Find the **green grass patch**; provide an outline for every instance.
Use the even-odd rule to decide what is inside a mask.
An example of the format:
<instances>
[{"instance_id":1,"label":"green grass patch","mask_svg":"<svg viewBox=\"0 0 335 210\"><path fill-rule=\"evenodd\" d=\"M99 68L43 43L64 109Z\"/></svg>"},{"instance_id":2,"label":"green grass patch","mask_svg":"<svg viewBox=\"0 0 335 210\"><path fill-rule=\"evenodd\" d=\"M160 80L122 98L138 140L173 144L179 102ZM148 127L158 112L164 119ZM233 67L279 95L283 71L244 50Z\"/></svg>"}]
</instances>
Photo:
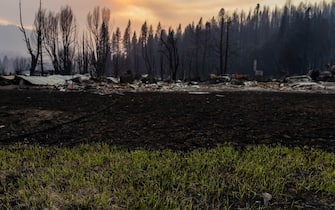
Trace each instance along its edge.
<instances>
[{"instance_id":1,"label":"green grass patch","mask_svg":"<svg viewBox=\"0 0 335 210\"><path fill-rule=\"evenodd\" d=\"M248 201L259 199L261 194L265 192L272 194L274 200L284 200L293 193L313 192L331 196L335 196L335 155L313 149L290 148L282 147L251 146L242 151L237 150L232 147L220 147L209 150L199 150L187 153L168 151L152 151L138 150L130 152L115 148L105 144L83 145L72 148L29 146L12 146L0 148L0 209L41 209L45 208L52 209L173 209L215 208L227 209L237 201Z\"/></svg>"}]
</instances>

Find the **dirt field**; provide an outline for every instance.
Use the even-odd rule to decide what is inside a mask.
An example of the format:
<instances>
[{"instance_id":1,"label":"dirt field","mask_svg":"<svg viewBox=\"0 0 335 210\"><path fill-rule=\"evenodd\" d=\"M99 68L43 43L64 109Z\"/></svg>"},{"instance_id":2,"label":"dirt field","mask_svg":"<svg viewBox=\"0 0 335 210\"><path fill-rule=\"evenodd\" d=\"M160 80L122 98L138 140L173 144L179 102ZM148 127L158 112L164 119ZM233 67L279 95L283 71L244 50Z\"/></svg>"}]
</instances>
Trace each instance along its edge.
<instances>
[{"instance_id":1,"label":"dirt field","mask_svg":"<svg viewBox=\"0 0 335 210\"><path fill-rule=\"evenodd\" d=\"M294 146L309 146L335 152L335 95L329 94L254 92L227 92L205 95L182 93L125 93L125 95L107 95L103 96L86 93L63 93L54 91L28 90L1 90L0 95L0 144L27 143L38 143L44 145L61 145L70 146L80 143L86 143L102 141L129 149L143 148L151 150L164 149L187 151L199 148L209 148L221 144L232 144L241 148L249 144L278 144Z\"/></svg>"}]
</instances>

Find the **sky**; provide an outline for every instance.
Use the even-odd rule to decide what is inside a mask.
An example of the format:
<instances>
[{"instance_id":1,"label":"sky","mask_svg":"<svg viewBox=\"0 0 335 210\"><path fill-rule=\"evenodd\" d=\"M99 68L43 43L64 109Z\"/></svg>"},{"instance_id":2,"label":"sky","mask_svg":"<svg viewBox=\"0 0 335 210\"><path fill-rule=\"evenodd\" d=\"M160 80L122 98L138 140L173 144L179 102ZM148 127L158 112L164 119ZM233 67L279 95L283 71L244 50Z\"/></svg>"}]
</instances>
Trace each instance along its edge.
<instances>
[{"instance_id":1,"label":"sky","mask_svg":"<svg viewBox=\"0 0 335 210\"><path fill-rule=\"evenodd\" d=\"M243 9L248 10L255 7L258 2L262 6L266 5L273 7L276 5L283 6L287 0L260 0L256 1L250 0L167 0L81 0L42 0L42 7L50 11L58 12L62 6L69 5L73 10L80 28L85 28L87 14L97 6L110 8L111 12L111 22L113 28L119 27L124 29L129 19L131 20L134 29L138 30L141 24L145 21L156 26L159 21L165 29L170 26L177 27L180 23L184 28L188 23L197 22L201 17L205 20L209 20L211 17L216 16L221 7L229 11L239 10ZM0 24L19 24L19 0L1 0L0 7ZM33 23L34 15L37 10L39 4L39 0L22 0L23 21L25 25L30 25ZM322 0L290 0L295 4L299 2L319 2Z\"/></svg>"}]
</instances>

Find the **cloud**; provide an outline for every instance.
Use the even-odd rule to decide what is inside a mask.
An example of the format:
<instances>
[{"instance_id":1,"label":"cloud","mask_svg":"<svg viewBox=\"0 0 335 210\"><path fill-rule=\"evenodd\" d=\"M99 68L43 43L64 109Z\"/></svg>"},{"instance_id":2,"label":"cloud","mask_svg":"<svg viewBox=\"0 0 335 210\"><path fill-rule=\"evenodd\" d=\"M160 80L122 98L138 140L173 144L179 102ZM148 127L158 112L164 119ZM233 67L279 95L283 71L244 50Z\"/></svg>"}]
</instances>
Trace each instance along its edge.
<instances>
[{"instance_id":1,"label":"cloud","mask_svg":"<svg viewBox=\"0 0 335 210\"><path fill-rule=\"evenodd\" d=\"M214 16L215 18L222 7L232 12L237 9L241 11L241 8L248 10L251 8L255 7L256 3L250 3L250 0L242 0L238 1L234 0L206 0L208 1L200 0L171 0L167 2L166 0L117 0L112 2L120 7L114 12L116 18L129 19L134 23L134 22L138 25L147 21L154 24L160 22L166 27L172 26L176 27L179 23L184 26L193 22L197 22L201 17L205 20L208 20ZM262 4L262 0L258 1Z\"/></svg>"},{"instance_id":2,"label":"cloud","mask_svg":"<svg viewBox=\"0 0 335 210\"><path fill-rule=\"evenodd\" d=\"M176 27L180 22L185 27L188 23L197 22L202 17L205 21L216 15L222 7L231 13L235 10L248 10L255 7L258 2L261 6L266 5L274 6L276 4L283 5L287 0L261 0L257 1L243 0L172 0L168 1L164 0L97 0L93 1L89 0L42 0L42 7L52 11L58 12L62 6L69 5L73 10L80 28L86 28L86 16L96 6L111 8L111 15L114 28L118 26L122 28L126 26L128 20L130 19L136 31L145 20L150 24L156 25L160 21L165 28L171 26ZM0 9L0 13L2 16L0 24L2 23L6 24L10 23L17 24L19 23L18 1L8 0L1 0L2 2ZM38 8L39 0L22 0L23 18L24 23L28 25L33 23L34 15ZM302 0L292 0L295 4ZM309 0L315 2L321 0Z\"/></svg>"},{"instance_id":3,"label":"cloud","mask_svg":"<svg viewBox=\"0 0 335 210\"><path fill-rule=\"evenodd\" d=\"M145 21L156 24L160 21L165 25L171 26L175 26L180 23L185 25L193 21L197 21L201 17L208 18L208 20L211 16L215 16L221 7L221 3L215 0L211 0L210 2L206 2L197 0L192 2L188 1L182 1L172 0L168 2L161 0L128 0L127 3L123 3L121 10L117 12L117 16L124 18L128 18L132 20L136 20L137 22L142 21L142 23Z\"/></svg>"},{"instance_id":4,"label":"cloud","mask_svg":"<svg viewBox=\"0 0 335 210\"><path fill-rule=\"evenodd\" d=\"M10 25L13 24L9 21L1 17L0 18L0 25Z\"/></svg>"},{"instance_id":5,"label":"cloud","mask_svg":"<svg viewBox=\"0 0 335 210\"><path fill-rule=\"evenodd\" d=\"M225 8L230 14L235 10L240 11L242 10L247 11L256 7L256 3L260 3L261 7L266 6L274 7L276 5L282 6L287 0L261 0L257 1L243 0L191 0L172 0L168 1L164 0L114 0L113 2L119 6L115 14L116 20L117 18L124 19L130 19L137 24L140 24L147 20L149 23L156 24L160 21L163 25L163 27L167 27L171 26L176 27L180 22L183 27L193 22L197 22L201 17L206 21L216 16L221 8ZM292 3L297 4L302 0L292 0ZM316 2L319 0L309 0Z\"/></svg>"}]
</instances>

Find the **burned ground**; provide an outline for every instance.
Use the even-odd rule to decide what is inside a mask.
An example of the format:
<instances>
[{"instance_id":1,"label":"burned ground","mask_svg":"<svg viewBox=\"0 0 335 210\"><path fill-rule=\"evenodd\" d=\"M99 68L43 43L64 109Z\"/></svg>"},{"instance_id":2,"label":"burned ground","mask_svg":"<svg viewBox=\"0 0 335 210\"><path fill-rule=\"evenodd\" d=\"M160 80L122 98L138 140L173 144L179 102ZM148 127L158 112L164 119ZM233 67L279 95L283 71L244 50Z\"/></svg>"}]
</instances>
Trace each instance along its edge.
<instances>
[{"instance_id":1,"label":"burned ground","mask_svg":"<svg viewBox=\"0 0 335 210\"><path fill-rule=\"evenodd\" d=\"M103 141L122 148L131 149L142 148L152 150L170 149L180 151L187 151L199 148L210 148L217 145L228 144L241 148L250 144L278 144L292 146L309 146L333 152L335 151L335 111L335 96L331 94L262 92L225 92L206 95L183 93L126 93L122 95L95 95L87 93L63 93L54 91L28 90L20 91L16 90L2 91L0 93L0 144L4 145L18 143L35 143L43 145L53 145L72 146L77 144Z\"/></svg>"}]
</instances>

